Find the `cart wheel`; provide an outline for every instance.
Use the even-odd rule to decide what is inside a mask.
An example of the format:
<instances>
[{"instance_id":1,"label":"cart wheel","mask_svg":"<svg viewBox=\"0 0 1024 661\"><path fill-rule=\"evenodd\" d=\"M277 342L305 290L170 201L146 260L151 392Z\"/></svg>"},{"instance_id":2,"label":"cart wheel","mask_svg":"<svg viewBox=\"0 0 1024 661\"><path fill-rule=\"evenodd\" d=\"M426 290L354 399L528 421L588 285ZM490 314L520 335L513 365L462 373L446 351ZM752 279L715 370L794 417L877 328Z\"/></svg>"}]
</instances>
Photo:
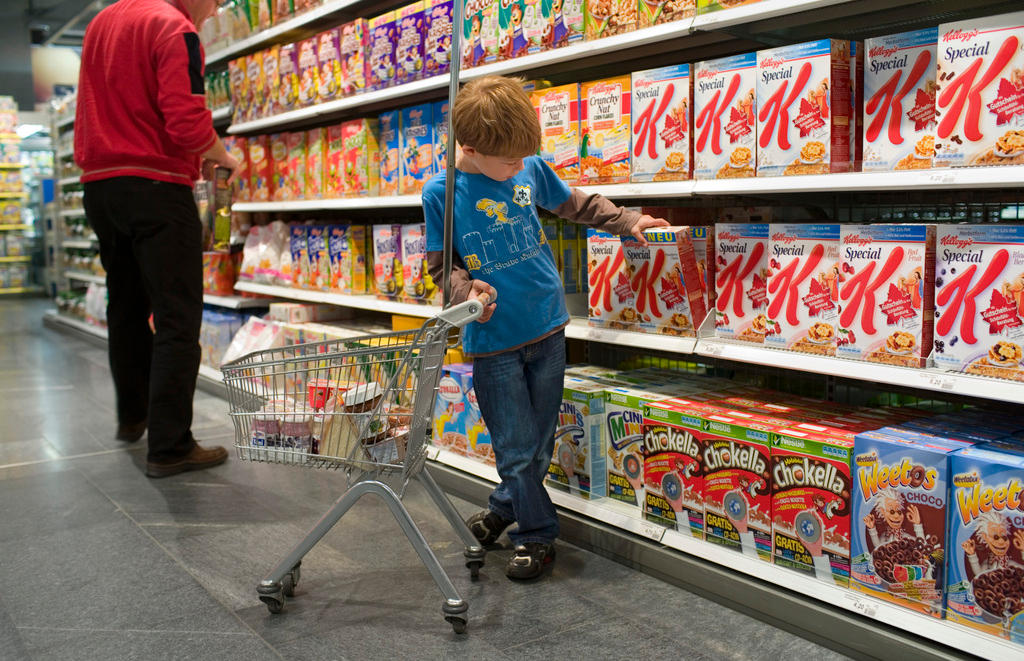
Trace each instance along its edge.
<instances>
[{"instance_id":1,"label":"cart wheel","mask_svg":"<svg viewBox=\"0 0 1024 661\"><path fill-rule=\"evenodd\" d=\"M294 597L295 579L293 574L289 573L284 575L281 582L282 590L282 594L286 597L290 598Z\"/></svg>"},{"instance_id":2,"label":"cart wheel","mask_svg":"<svg viewBox=\"0 0 1024 661\"><path fill-rule=\"evenodd\" d=\"M284 607L284 601L275 597L262 595L259 598L266 604L268 609L271 614L280 614Z\"/></svg>"},{"instance_id":3,"label":"cart wheel","mask_svg":"<svg viewBox=\"0 0 1024 661\"><path fill-rule=\"evenodd\" d=\"M455 634L465 634L467 629L467 621L464 617L448 616L445 619L451 624Z\"/></svg>"},{"instance_id":4,"label":"cart wheel","mask_svg":"<svg viewBox=\"0 0 1024 661\"><path fill-rule=\"evenodd\" d=\"M479 580L480 571L483 564L483 562L477 561L466 562L466 566L470 569L470 577L473 582Z\"/></svg>"}]
</instances>

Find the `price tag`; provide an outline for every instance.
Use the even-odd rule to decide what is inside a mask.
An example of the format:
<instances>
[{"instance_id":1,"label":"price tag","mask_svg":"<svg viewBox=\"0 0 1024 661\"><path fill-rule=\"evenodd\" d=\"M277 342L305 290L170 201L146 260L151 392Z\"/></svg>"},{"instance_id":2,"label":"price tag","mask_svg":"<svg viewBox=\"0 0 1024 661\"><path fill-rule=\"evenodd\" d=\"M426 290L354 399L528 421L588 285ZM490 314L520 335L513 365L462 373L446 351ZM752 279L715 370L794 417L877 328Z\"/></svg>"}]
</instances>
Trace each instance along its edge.
<instances>
[{"instance_id":1,"label":"price tag","mask_svg":"<svg viewBox=\"0 0 1024 661\"><path fill-rule=\"evenodd\" d=\"M878 604L851 593L847 593L846 597L850 602L852 609L868 617L874 618L877 614L878 608Z\"/></svg>"},{"instance_id":2,"label":"price tag","mask_svg":"<svg viewBox=\"0 0 1024 661\"><path fill-rule=\"evenodd\" d=\"M941 374L925 374L924 376L927 386L934 389L947 390L953 390L955 381L952 377Z\"/></svg>"},{"instance_id":3,"label":"price tag","mask_svg":"<svg viewBox=\"0 0 1024 661\"><path fill-rule=\"evenodd\" d=\"M711 356L721 356L723 351L723 346L719 344L711 343L705 345L704 353Z\"/></svg>"},{"instance_id":4,"label":"price tag","mask_svg":"<svg viewBox=\"0 0 1024 661\"><path fill-rule=\"evenodd\" d=\"M665 532L665 527L655 523L647 521L642 521L637 531L639 534L656 542L661 542Z\"/></svg>"},{"instance_id":5,"label":"price tag","mask_svg":"<svg viewBox=\"0 0 1024 661\"><path fill-rule=\"evenodd\" d=\"M440 453L440 448L430 446L427 450L427 457L432 461L437 461L439 457Z\"/></svg>"},{"instance_id":6,"label":"price tag","mask_svg":"<svg viewBox=\"0 0 1024 661\"><path fill-rule=\"evenodd\" d=\"M932 173L927 176L927 181L931 183L948 184L955 182L955 176L951 173Z\"/></svg>"}]
</instances>

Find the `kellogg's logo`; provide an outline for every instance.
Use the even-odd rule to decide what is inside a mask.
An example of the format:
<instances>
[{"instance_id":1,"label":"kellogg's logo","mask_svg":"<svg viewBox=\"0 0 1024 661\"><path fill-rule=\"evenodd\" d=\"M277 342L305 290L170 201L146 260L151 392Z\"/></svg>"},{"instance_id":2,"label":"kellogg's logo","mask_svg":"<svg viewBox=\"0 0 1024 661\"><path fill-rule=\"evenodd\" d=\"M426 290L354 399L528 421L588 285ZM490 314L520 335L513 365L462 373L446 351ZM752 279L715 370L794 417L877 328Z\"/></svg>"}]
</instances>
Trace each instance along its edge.
<instances>
[{"instance_id":1,"label":"kellogg's logo","mask_svg":"<svg viewBox=\"0 0 1024 661\"><path fill-rule=\"evenodd\" d=\"M719 71L716 69L703 69L697 73L697 79L712 78L718 75Z\"/></svg>"},{"instance_id":2,"label":"kellogg's logo","mask_svg":"<svg viewBox=\"0 0 1024 661\"><path fill-rule=\"evenodd\" d=\"M958 237L954 235L945 235L940 241L940 245L954 247L958 249L965 249L975 244L973 239L969 237Z\"/></svg>"},{"instance_id":3,"label":"kellogg's logo","mask_svg":"<svg viewBox=\"0 0 1024 661\"><path fill-rule=\"evenodd\" d=\"M726 231L725 231L718 234L718 237L722 240L728 242L734 242L739 240L743 238L736 234Z\"/></svg>"},{"instance_id":4,"label":"kellogg's logo","mask_svg":"<svg viewBox=\"0 0 1024 661\"><path fill-rule=\"evenodd\" d=\"M896 47L892 47L888 48L883 46L876 46L869 51L869 57L873 58L884 57L889 57L895 54L900 49Z\"/></svg>"},{"instance_id":5,"label":"kellogg's logo","mask_svg":"<svg viewBox=\"0 0 1024 661\"><path fill-rule=\"evenodd\" d=\"M873 239L869 237L863 237L859 235L855 234L851 234L844 237L843 242L845 244L854 244L860 246L864 246L873 243Z\"/></svg>"},{"instance_id":6,"label":"kellogg's logo","mask_svg":"<svg viewBox=\"0 0 1024 661\"><path fill-rule=\"evenodd\" d=\"M778 68L782 66L785 61L781 58L776 57L772 58L766 58L759 63L760 68Z\"/></svg>"},{"instance_id":7,"label":"kellogg's logo","mask_svg":"<svg viewBox=\"0 0 1024 661\"><path fill-rule=\"evenodd\" d=\"M795 236L791 236L784 233L779 232L772 235L771 240L775 242L783 243L787 245L795 242L799 239Z\"/></svg>"},{"instance_id":8,"label":"kellogg's logo","mask_svg":"<svg viewBox=\"0 0 1024 661\"><path fill-rule=\"evenodd\" d=\"M977 29L966 31L959 29L946 32L941 39L945 42L957 41L966 42L978 37L980 33Z\"/></svg>"}]
</instances>

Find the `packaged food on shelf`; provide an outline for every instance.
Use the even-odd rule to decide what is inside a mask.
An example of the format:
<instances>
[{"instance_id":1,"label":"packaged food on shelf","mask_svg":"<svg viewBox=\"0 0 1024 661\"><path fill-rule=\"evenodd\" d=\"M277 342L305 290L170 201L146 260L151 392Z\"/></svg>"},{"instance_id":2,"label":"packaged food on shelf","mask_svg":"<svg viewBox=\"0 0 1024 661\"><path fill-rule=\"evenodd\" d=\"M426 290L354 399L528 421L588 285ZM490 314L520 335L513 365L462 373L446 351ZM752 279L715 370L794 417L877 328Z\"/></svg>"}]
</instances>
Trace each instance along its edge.
<instances>
[{"instance_id":1,"label":"packaged food on shelf","mask_svg":"<svg viewBox=\"0 0 1024 661\"><path fill-rule=\"evenodd\" d=\"M367 70L367 90L377 90L386 88L395 84L397 69L395 50L397 39L396 16L394 11L389 11L370 19L368 23Z\"/></svg>"},{"instance_id":2,"label":"packaged food on shelf","mask_svg":"<svg viewBox=\"0 0 1024 661\"><path fill-rule=\"evenodd\" d=\"M543 50L549 50L569 45L583 40L585 35L585 21L584 0L552 0L548 2L540 2L540 13L542 21L545 25L543 29L542 44Z\"/></svg>"},{"instance_id":3,"label":"packaged food on shelf","mask_svg":"<svg viewBox=\"0 0 1024 661\"><path fill-rule=\"evenodd\" d=\"M310 288L311 281L308 242L309 226L300 224L292 224L289 229L289 250L292 263L292 286L299 288ZM253 231L250 230L250 237Z\"/></svg>"},{"instance_id":4,"label":"packaged food on shelf","mask_svg":"<svg viewBox=\"0 0 1024 661\"><path fill-rule=\"evenodd\" d=\"M273 24L277 25L291 18L294 14L296 9L294 0L271 0L272 20Z\"/></svg>"},{"instance_id":5,"label":"packaged food on shelf","mask_svg":"<svg viewBox=\"0 0 1024 661\"><path fill-rule=\"evenodd\" d=\"M497 4L499 38L499 58L505 60L517 58L532 53L540 52L544 26L540 10L541 0L500 0Z\"/></svg>"},{"instance_id":6,"label":"packaged food on shelf","mask_svg":"<svg viewBox=\"0 0 1024 661\"><path fill-rule=\"evenodd\" d=\"M878 171L931 169L935 151L936 110L935 106L937 27L919 30L865 40L863 139L863 171Z\"/></svg>"},{"instance_id":7,"label":"packaged food on shelf","mask_svg":"<svg viewBox=\"0 0 1024 661\"><path fill-rule=\"evenodd\" d=\"M757 84L757 53L750 53L697 63L694 72L694 179L728 179L754 176L757 150L756 88Z\"/></svg>"},{"instance_id":8,"label":"packaged food on shelf","mask_svg":"<svg viewBox=\"0 0 1024 661\"><path fill-rule=\"evenodd\" d=\"M378 118L380 161L380 168L379 187L381 196L389 196L398 195L399 190L401 149L401 137L400 114L398 110L382 113Z\"/></svg>"},{"instance_id":9,"label":"packaged food on shelf","mask_svg":"<svg viewBox=\"0 0 1024 661\"><path fill-rule=\"evenodd\" d=\"M716 267L714 258L715 250L714 226L702 226L690 225L689 230L689 237L692 243L700 287L706 311L710 311L714 304L716 295L714 286Z\"/></svg>"},{"instance_id":10,"label":"packaged food on shelf","mask_svg":"<svg viewBox=\"0 0 1024 661\"><path fill-rule=\"evenodd\" d=\"M851 151L850 147L850 41L824 39L818 41L758 51L758 80L756 95L758 111L757 136L757 176L786 176L846 172L850 170Z\"/></svg>"},{"instance_id":11,"label":"packaged food on shelf","mask_svg":"<svg viewBox=\"0 0 1024 661\"><path fill-rule=\"evenodd\" d=\"M450 71L453 26L454 0L426 0L424 50L424 76L445 75Z\"/></svg>"},{"instance_id":12,"label":"packaged food on shelf","mask_svg":"<svg viewBox=\"0 0 1024 661\"><path fill-rule=\"evenodd\" d=\"M647 332L679 336L694 336L707 311L704 295L688 226L646 230L643 235L648 245L642 245L633 237L623 237L622 248L637 315L636 329Z\"/></svg>"},{"instance_id":13,"label":"packaged food on shelf","mask_svg":"<svg viewBox=\"0 0 1024 661\"><path fill-rule=\"evenodd\" d=\"M343 92L345 96L349 96L362 93L368 89L367 84L368 73L367 68L366 52L369 45L369 29L366 19L360 18L347 23L340 27L340 53L343 65Z\"/></svg>"},{"instance_id":14,"label":"packaged food on shelf","mask_svg":"<svg viewBox=\"0 0 1024 661\"><path fill-rule=\"evenodd\" d=\"M589 325L620 330L631 330L637 327L639 321L634 294L631 285L630 271L624 256L621 239L617 236L588 227L587 234L587 252L589 295Z\"/></svg>"},{"instance_id":15,"label":"packaged food on shelf","mask_svg":"<svg viewBox=\"0 0 1024 661\"><path fill-rule=\"evenodd\" d=\"M632 31L637 27L638 3L645 0L588 0L585 4L584 25L586 41L594 40Z\"/></svg>"},{"instance_id":16,"label":"packaged food on shelf","mask_svg":"<svg viewBox=\"0 0 1024 661\"><path fill-rule=\"evenodd\" d=\"M433 124L433 134L434 142L432 151L434 172L439 173L446 170L447 164L449 129L449 103L446 99L434 103L431 109Z\"/></svg>"},{"instance_id":17,"label":"packaged food on shelf","mask_svg":"<svg viewBox=\"0 0 1024 661\"><path fill-rule=\"evenodd\" d=\"M637 26L643 28L694 17L697 10L697 0L637 0L638 19Z\"/></svg>"},{"instance_id":18,"label":"packaged food on shelf","mask_svg":"<svg viewBox=\"0 0 1024 661\"><path fill-rule=\"evenodd\" d=\"M320 33L316 38L316 54L318 63L317 90L318 102L323 103L339 98L343 95L344 77L339 28L332 28Z\"/></svg>"},{"instance_id":19,"label":"packaged food on shelf","mask_svg":"<svg viewBox=\"0 0 1024 661\"><path fill-rule=\"evenodd\" d=\"M234 294L234 286L236 281L238 262L235 256L221 252L203 252L203 289L204 293L222 296L230 296Z\"/></svg>"},{"instance_id":20,"label":"packaged food on shelf","mask_svg":"<svg viewBox=\"0 0 1024 661\"><path fill-rule=\"evenodd\" d=\"M323 197L323 192L326 152L327 147L326 130L322 127L306 131L306 155L305 178L305 199L318 199Z\"/></svg>"},{"instance_id":21,"label":"packaged food on shelf","mask_svg":"<svg viewBox=\"0 0 1024 661\"><path fill-rule=\"evenodd\" d=\"M341 125L342 141L342 156L343 180L343 192L346 197L377 196L380 191L380 150L377 139L378 128L376 119L371 118L346 121Z\"/></svg>"},{"instance_id":22,"label":"packaged food on shelf","mask_svg":"<svg viewBox=\"0 0 1024 661\"><path fill-rule=\"evenodd\" d=\"M29 279L28 265L22 263L8 264L8 286L12 288L24 288L28 286ZM102 320L105 324L105 295L101 307Z\"/></svg>"},{"instance_id":23,"label":"packaged food on shelf","mask_svg":"<svg viewBox=\"0 0 1024 661\"><path fill-rule=\"evenodd\" d=\"M715 287L716 292L715 311L715 336L763 344L768 328L768 319L765 313L768 306L767 284L770 271L768 251L769 227L767 223L720 223L715 225L715 258L716 264Z\"/></svg>"},{"instance_id":24,"label":"packaged food on shelf","mask_svg":"<svg viewBox=\"0 0 1024 661\"><path fill-rule=\"evenodd\" d=\"M245 58L239 58L228 62L228 70L230 83L232 112L232 118L235 123L245 121L248 110L248 88L247 73L245 65Z\"/></svg>"},{"instance_id":25,"label":"packaged food on shelf","mask_svg":"<svg viewBox=\"0 0 1024 661\"><path fill-rule=\"evenodd\" d=\"M382 298L396 299L401 296L403 289L403 274L401 246L401 226L396 224L374 224L372 231L373 257L373 268L376 294Z\"/></svg>"},{"instance_id":26,"label":"packaged food on shelf","mask_svg":"<svg viewBox=\"0 0 1024 661\"><path fill-rule=\"evenodd\" d=\"M337 306L328 304L318 304L291 302L271 302L268 306L267 319L280 322L297 324L301 323L330 321L342 319L344 315L344 309Z\"/></svg>"},{"instance_id":27,"label":"packaged food on shelf","mask_svg":"<svg viewBox=\"0 0 1024 661\"><path fill-rule=\"evenodd\" d=\"M289 133L276 133L269 136L271 160L273 171L272 200L279 201L292 199L290 164L288 139Z\"/></svg>"},{"instance_id":28,"label":"packaged food on shelf","mask_svg":"<svg viewBox=\"0 0 1024 661\"><path fill-rule=\"evenodd\" d=\"M631 82L629 75L585 83L580 86L582 132L580 158L580 183L586 185L629 182L630 172L631 122L630 108L631 100L630 88Z\"/></svg>"},{"instance_id":29,"label":"packaged food on shelf","mask_svg":"<svg viewBox=\"0 0 1024 661\"><path fill-rule=\"evenodd\" d=\"M539 155L545 162L549 164L559 177L570 184L575 184L580 178L580 140L581 136L580 113L580 87L577 83L533 91L531 95L532 102L537 110L541 128L541 143Z\"/></svg>"},{"instance_id":30,"label":"packaged food on shelf","mask_svg":"<svg viewBox=\"0 0 1024 661\"><path fill-rule=\"evenodd\" d=\"M395 10L396 38L395 58L396 64L396 84L402 84L418 80L424 76L424 68L426 24L426 15L427 3L423 0L418 0Z\"/></svg>"},{"instance_id":31,"label":"packaged food on shelf","mask_svg":"<svg viewBox=\"0 0 1024 661\"><path fill-rule=\"evenodd\" d=\"M850 67L851 81L850 150L851 158L850 171L858 172L862 171L863 162L864 106L865 74L865 49L864 42L853 40L851 44L851 58Z\"/></svg>"},{"instance_id":32,"label":"packaged food on shelf","mask_svg":"<svg viewBox=\"0 0 1024 661\"><path fill-rule=\"evenodd\" d=\"M269 135L258 135L248 138L247 143L249 155L248 161L251 190L250 199L255 202L266 202L273 199L273 190L274 174Z\"/></svg>"},{"instance_id":33,"label":"packaged food on shelf","mask_svg":"<svg viewBox=\"0 0 1024 661\"><path fill-rule=\"evenodd\" d=\"M756 3L761 0L696 0L697 10L698 14L705 14L718 11Z\"/></svg>"},{"instance_id":34,"label":"packaged food on shelf","mask_svg":"<svg viewBox=\"0 0 1024 661\"><path fill-rule=\"evenodd\" d=\"M251 120L262 117L266 101L266 91L263 67L263 52L257 52L245 57L246 67L248 98L246 119Z\"/></svg>"},{"instance_id":35,"label":"packaged food on shelf","mask_svg":"<svg viewBox=\"0 0 1024 661\"><path fill-rule=\"evenodd\" d=\"M939 39L936 84L937 88L936 104L937 122L934 166L939 167L962 167L1024 164L1024 103L1020 102L1021 88L1024 84L1024 50L1019 46L1024 40L1024 11L1009 14L944 23L938 26Z\"/></svg>"},{"instance_id":36,"label":"packaged food on shelf","mask_svg":"<svg viewBox=\"0 0 1024 661\"><path fill-rule=\"evenodd\" d=\"M606 496L606 460L603 440L604 410L604 386L584 379L565 377L563 393L555 435L554 453L547 471L547 483L567 490L574 495L589 499L596 499Z\"/></svg>"},{"instance_id":37,"label":"packaged food on shelf","mask_svg":"<svg viewBox=\"0 0 1024 661\"><path fill-rule=\"evenodd\" d=\"M298 106L310 106L319 102L319 63L317 50L318 46L316 37L312 37L298 42L297 47L299 84L298 89Z\"/></svg>"},{"instance_id":38,"label":"packaged food on shelf","mask_svg":"<svg viewBox=\"0 0 1024 661\"><path fill-rule=\"evenodd\" d=\"M701 422L695 415L699 410L699 404L676 398L644 404L643 442L644 462L643 468L644 490L643 512L644 518L698 539L704 539L705 529L704 478L702 458L703 452Z\"/></svg>"},{"instance_id":39,"label":"packaged food on shelf","mask_svg":"<svg viewBox=\"0 0 1024 661\"><path fill-rule=\"evenodd\" d=\"M462 385L465 396L466 409L465 414L466 435L467 439L466 456L477 459L488 465L494 466L496 462L493 447L491 434L482 415L476 395L473 378L472 365L470 365L470 369L462 374Z\"/></svg>"},{"instance_id":40,"label":"packaged food on shelf","mask_svg":"<svg viewBox=\"0 0 1024 661\"><path fill-rule=\"evenodd\" d=\"M302 79L299 58L299 45L294 43L282 44L279 51L278 73L279 77L279 93L277 107L278 112L286 112L298 108L302 105L301 96Z\"/></svg>"},{"instance_id":41,"label":"packaged food on shelf","mask_svg":"<svg viewBox=\"0 0 1024 661\"><path fill-rule=\"evenodd\" d=\"M690 179L692 164L692 137L690 129L690 106L693 82L690 75L690 64L681 64L633 73L631 83L632 134L632 167L631 180L635 182L681 180ZM592 108L588 107L588 119Z\"/></svg>"},{"instance_id":42,"label":"packaged food on shelf","mask_svg":"<svg viewBox=\"0 0 1024 661\"><path fill-rule=\"evenodd\" d=\"M464 67L473 67L493 62L498 59L498 40L499 36L498 13L498 5L501 0L467 0L464 9L463 18L462 63Z\"/></svg>"},{"instance_id":43,"label":"packaged food on shelf","mask_svg":"<svg viewBox=\"0 0 1024 661\"><path fill-rule=\"evenodd\" d=\"M605 442L607 454L607 495L610 499L637 507L641 513L644 503L644 436L643 432L644 414L644 405L672 397L669 393L624 386L610 386L605 388L604 424Z\"/></svg>"},{"instance_id":44,"label":"packaged food on shelf","mask_svg":"<svg viewBox=\"0 0 1024 661\"><path fill-rule=\"evenodd\" d=\"M433 156L432 152L434 141L433 131L432 104L427 103L404 108L400 112L401 130L401 149L402 153L399 194L419 194L423 186L433 175Z\"/></svg>"},{"instance_id":45,"label":"packaged food on shelf","mask_svg":"<svg viewBox=\"0 0 1024 661\"><path fill-rule=\"evenodd\" d=\"M330 259L328 251L326 226L314 225L308 227L307 244L307 258L309 262L309 285L313 290L328 291L330 283Z\"/></svg>"},{"instance_id":46,"label":"packaged food on shelf","mask_svg":"<svg viewBox=\"0 0 1024 661\"><path fill-rule=\"evenodd\" d=\"M333 124L325 128L325 158L323 166L323 198L328 199L336 199L344 196L345 179L344 174L344 145L342 124Z\"/></svg>"},{"instance_id":47,"label":"packaged food on shelf","mask_svg":"<svg viewBox=\"0 0 1024 661\"><path fill-rule=\"evenodd\" d=\"M425 227L425 223L401 224L402 261L404 296L411 301L431 303L441 303L436 297L440 292L429 273L427 262Z\"/></svg>"}]
</instances>

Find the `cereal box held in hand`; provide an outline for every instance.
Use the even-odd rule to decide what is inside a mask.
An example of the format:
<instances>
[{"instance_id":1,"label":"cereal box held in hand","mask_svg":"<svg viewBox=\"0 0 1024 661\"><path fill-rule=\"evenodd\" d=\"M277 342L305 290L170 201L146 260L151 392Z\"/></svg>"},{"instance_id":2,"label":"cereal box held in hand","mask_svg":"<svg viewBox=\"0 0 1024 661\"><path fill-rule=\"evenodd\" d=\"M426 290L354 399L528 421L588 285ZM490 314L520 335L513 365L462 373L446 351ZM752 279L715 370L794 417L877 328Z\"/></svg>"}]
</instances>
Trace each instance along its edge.
<instances>
[{"instance_id":1,"label":"cereal box held in hand","mask_svg":"<svg viewBox=\"0 0 1024 661\"><path fill-rule=\"evenodd\" d=\"M466 0L463 17L462 63L465 68L478 66L496 61L498 57L498 14L497 3L501 0Z\"/></svg>"},{"instance_id":2,"label":"cereal box held in hand","mask_svg":"<svg viewBox=\"0 0 1024 661\"><path fill-rule=\"evenodd\" d=\"M936 45L939 31L935 27L865 40L864 91L863 171L883 171L931 168L935 152L936 109L935 104L936 85L935 76Z\"/></svg>"},{"instance_id":3,"label":"cereal box held in hand","mask_svg":"<svg viewBox=\"0 0 1024 661\"><path fill-rule=\"evenodd\" d=\"M632 182L683 180L690 178L692 161L692 138L690 127L691 76L689 64L683 64L632 73L631 83L632 135Z\"/></svg>"},{"instance_id":4,"label":"cereal box held in hand","mask_svg":"<svg viewBox=\"0 0 1024 661\"><path fill-rule=\"evenodd\" d=\"M380 152L377 140L377 121L371 117L344 122L341 126L342 141L341 163L343 170L340 174L343 192L346 197L377 196L379 192Z\"/></svg>"},{"instance_id":5,"label":"cereal box held in hand","mask_svg":"<svg viewBox=\"0 0 1024 661\"><path fill-rule=\"evenodd\" d=\"M588 227L587 236L589 299L589 324L593 326L624 330L631 330L637 327L638 317L628 269L623 252L621 239L617 236Z\"/></svg>"},{"instance_id":6,"label":"cereal box held in hand","mask_svg":"<svg viewBox=\"0 0 1024 661\"><path fill-rule=\"evenodd\" d=\"M348 96L361 93L367 89L367 78L365 53L368 46L368 39L369 31L366 19L361 18L355 20L340 27L340 54L343 70L343 95Z\"/></svg>"},{"instance_id":7,"label":"cereal box held in hand","mask_svg":"<svg viewBox=\"0 0 1024 661\"><path fill-rule=\"evenodd\" d=\"M637 316L636 328L647 332L679 336L694 336L707 311L688 226L647 229L643 234L649 245L643 246L633 237L623 237L622 246Z\"/></svg>"},{"instance_id":8,"label":"cereal box held in hand","mask_svg":"<svg viewBox=\"0 0 1024 661\"><path fill-rule=\"evenodd\" d=\"M544 26L541 40L542 50L549 50L565 46L583 40L585 19L584 4L583 0L551 0L547 2L542 0L539 5L541 19Z\"/></svg>"},{"instance_id":9,"label":"cereal box held in hand","mask_svg":"<svg viewBox=\"0 0 1024 661\"><path fill-rule=\"evenodd\" d=\"M616 183L625 183L629 181L630 169L631 128L630 115L631 96L630 92L631 78L627 76L583 83L580 88L582 137L580 155L580 183L584 185Z\"/></svg>"},{"instance_id":10,"label":"cereal box held in hand","mask_svg":"<svg viewBox=\"0 0 1024 661\"><path fill-rule=\"evenodd\" d=\"M401 109L401 145L402 155L399 194L416 194L421 192L423 186L433 175L433 156L432 151L434 142L433 131L432 104L422 104Z\"/></svg>"},{"instance_id":11,"label":"cereal box held in hand","mask_svg":"<svg viewBox=\"0 0 1024 661\"><path fill-rule=\"evenodd\" d=\"M758 51L757 114L757 176L802 175L849 171L851 156L850 45L848 41L824 39L818 41Z\"/></svg>"},{"instance_id":12,"label":"cereal box held in hand","mask_svg":"<svg viewBox=\"0 0 1024 661\"><path fill-rule=\"evenodd\" d=\"M396 75L395 84L401 84L420 79L423 75L424 69L424 40L426 28L426 19L425 15L426 3L422 0L410 4L395 10L395 17L397 44L395 51Z\"/></svg>"},{"instance_id":13,"label":"cereal box held in hand","mask_svg":"<svg viewBox=\"0 0 1024 661\"><path fill-rule=\"evenodd\" d=\"M757 136L755 91L757 82L757 61L756 52L698 63L694 70L694 179L740 178L754 176Z\"/></svg>"},{"instance_id":14,"label":"cereal box held in hand","mask_svg":"<svg viewBox=\"0 0 1024 661\"><path fill-rule=\"evenodd\" d=\"M367 49L367 90L380 90L391 86L395 83L397 72L396 65L395 47L397 42L397 27L395 11L388 11L369 20L369 43Z\"/></svg>"},{"instance_id":15,"label":"cereal box held in hand","mask_svg":"<svg viewBox=\"0 0 1024 661\"><path fill-rule=\"evenodd\" d=\"M715 226L716 251L715 300L715 336L763 344L768 325L768 319L765 313L768 306L767 285L770 270L768 252L769 226L765 223L720 223Z\"/></svg>"},{"instance_id":16,"label":"cereal box held in hand","mask_svg":"<svg viewBox=\"0 0 1024 661\"><path fill-rule=\"evenodd\" d=\"M452 23L454 0L426 0L424 52L424 77L447 74L450 68L453 27Z\"/></svg>"},{"instance_id":17,"label":"cereal box held in hand","mask_svg":"<svg viewBox=\"0 0 1024 661\"><path fill-rule=\"evenodd\" d=\"M560 178L572 185L579 180L580 116L580 107L579 100L580 86L576 83L534 91L531 96L534 105L537 110L541 127L541 144L539 155L555 172Z\"/></svg>"},{"instance_id":18,"label":"cereal box held in hand","mask_svg":"<svg viewBox=\"0 0 1024 661\"><path fill-rule=\"evenodd\" d=\"M380 162L380 171L379 184L381 196L391 196L398 195L399 190L401 149L401 137L400 112L396 110L383 113L378 118Z\"/></svg>"}]
</instances>

